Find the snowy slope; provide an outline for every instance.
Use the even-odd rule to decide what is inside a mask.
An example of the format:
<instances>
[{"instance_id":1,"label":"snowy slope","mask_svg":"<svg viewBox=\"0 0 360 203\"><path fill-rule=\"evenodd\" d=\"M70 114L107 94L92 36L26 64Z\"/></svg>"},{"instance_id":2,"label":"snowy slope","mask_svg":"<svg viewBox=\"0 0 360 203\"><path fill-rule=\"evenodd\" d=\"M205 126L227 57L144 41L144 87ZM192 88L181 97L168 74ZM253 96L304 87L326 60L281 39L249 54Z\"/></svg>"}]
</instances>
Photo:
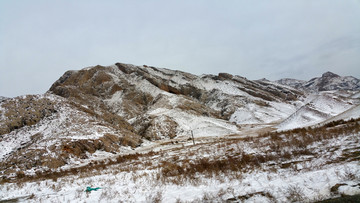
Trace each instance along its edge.
<instances>
[{"instance_id":1,"label":"snowy slope","mask_svg":"<svg viewBox=\"0 0 360 203\"><path fill-rule=\"evenodd\" d=\"M264 107L260 108L257 105L253 104L248 104L244 107L237 108L235 112L231 115L230 120L232 122L234 122L240 124L251 124L270 123L279 122L286 118L291 114L296 111L296 106L294 105L290 105L285 103L269 102L269 106Z\"/></svg>"},{"instance_id":2,"label":"snowy slope","mask_svg":"<svg viewBox=\"0 0 360 203\"><path fill-rule=\"evenodd\" d=\"M167 69L144 66L138 66L117 63L116 65L98 68L100 67L87 68L71 74L75 76L81 77L88 72L92 72L97 71L91 80L97 80L96 75L98 73L106 74L111 76L111 80L102 83L111 90L115 86L119 87L117 92L107 93L103 86L98 87L103 89L98 91L104 92L100 96L105 102L111 111L127 119L130 123L134 123L144 115L149 107L148 103L141 101L131 104L134 98L134 94L139 95L144 95L150 103L160 94L172 95L172 97L179 97L184 96L193 102L202 104L213 110L218 112L218 117L222 117L238 124L261 123L275 122L284 119L295 111L297 107L296 101L297 97L302 97L301 93L293 89L274 83L270 83L251 81L239 76L233 76L229 74L209 75L198 76L187 73ZM70 80L72 76L65 75L49 89L56 94L64 96L64 88L72 90L79 84L65 83ZM88 100L93 98L87 98L83 100ZM245 111L246 117L243 116Z\"/></svg>"},{"instance_id":3,"label":"snowy slope","mask_svg":"<svg viewBox=\"0 0 360 203\"><path fill-rule=\"evenodd\" d=\"M145 125L152 124L151 130L158 122L157 115L174 121L172 125L177 125L176 132L181 132L185 129L193 129L191 122L183 122L180 117L189 117L184 121L192 121L204 116L222 123L221 118L238 125L248 124L280 123L279 128L284 129L311 125L321 122L346 110L351 107L345 100L338 103L336 99L324 96L319 97L311 95L305 96L298 88L300 83L315 90L312 85L321 89L333 89L347 87L356 88L356 80L349 77L342 77L329 72L324 74L319 78L312 79L310 83L305 81L285 79L275 82L266 80L250 81L245 78L224 73L217 75L204 75L198 76L179 71L147 66L138 66L127 64L118 63L107 67L97 66L65 74L50 90L56 94L64 97L64 89L72 91L78 86L83 86L84 84L74 84L71 79L89 74L93 74L92 78L86 78L84 91L88 91L89 83L94 90L102 93L95 98L87 93L82 100L94 100L95 106L100 106L98 99L103 100L110 111L125 118L126 120L144 133ZM170 98L173 104L167 106L162 114L152 114L153 108L159 95L165 95ZM183 116L184 110L176 107L185 101L192 103L189 107L193 111L187 111ZM94 88L98 83L91 82L98 80L99 75L108 75L112 78L100 83L101 85ZM108 89L113 89L117 86L116 92L109 92ZM161 105L155 108L162 108ZM293 88L285 85L293 86Z\"/></svg>"},{"instance_id":4,"label":"snowy slope","mask_svg":"<svg viewBox=\"0 0 360 203\"><path fill-rule=\"evenodd\" d=\"M195 138L201 137L222 136L226 135L239 133L238 128L231 123L221 119L218 119L200 115L195 115L188 112L181 111L180 109L176 108L169 109L165 108L159 108L149 111L149 115L157 117L166 115L174 120L178 124L177 131L177 137L185 136L190 137L192 131Z\"/></svg>"},{"instance_id":5,"label":"snowy slope","mask_svg":"<svg viewBox=\"0 0 360 203\"><path fill-rule=\"evenodd\" d=\"M351 100L346 98L343 98L335 94L327 93L326 92L319 95L310 95L309 97L310 101L308 102L285 120L277 126L278 130L286 130L300 127L304 127L313 125L319 123L337 115L353 107L356 101Z\"/></svg>"},{"instance_id":6,"label":"snowy slope","mask_svg":"<svg viewBox=\"0 0 360 203\"><path fill-rule=\"evenodd\" d=\"M360 117L360 105L357 105L335 116L330 118L323 122L321 123L326 123L339 120L346 120L355 119Z\"/></svg>"},{"instance_id":7,"label":"snowy slope","mask_svg":"<svg viewBox=\"0 0 360 203\"><path fill-rule=\"evenodd\" d=\"M285 118L295 111L294 105L280 100L273 95L266 95L268 92L263 91L262 88L275 89L274 84L268 84L264 85L250 81L238 76L229 76L226 78L222 78L219 76L204 75L200 77L192 75L186 81L186 77L179 76L181 72L166 70L168 69L151 69L151 73L164 71L168 75L164 75L160 73L156 73L156 74L164 77L164 79L172 81L182 81L179 83L172 84L176 87L182 84L186 84L195 87L206 94L207 100L204 104L209 107L215 110L224 112L226 111L230 111L229 120L238 124L263 123L273 122ZM270 98L274 98L274 101L269 101L261 97L261 93ZM245 91L253 87L254 87L253 93L252 91ZM238 115L245 111L246 116ZM260 94L256 96L255 91ZM291 92L289 89L285 91Z\"/></svg>"}]
</instances>

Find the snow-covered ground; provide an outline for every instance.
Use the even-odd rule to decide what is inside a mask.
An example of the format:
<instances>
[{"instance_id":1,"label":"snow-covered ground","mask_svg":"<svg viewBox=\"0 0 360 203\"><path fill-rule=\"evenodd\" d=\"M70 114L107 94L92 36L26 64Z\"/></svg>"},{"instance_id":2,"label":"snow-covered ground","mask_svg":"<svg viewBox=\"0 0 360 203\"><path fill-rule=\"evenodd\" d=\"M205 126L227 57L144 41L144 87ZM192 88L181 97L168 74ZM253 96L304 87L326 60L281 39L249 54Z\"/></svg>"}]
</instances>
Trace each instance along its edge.
<instances>
[{"instance_id":1,"label":"snow-covered ground","mask_svg":"<svg viewBox=\"0 0 360 203\"><path fill-rule=\"evenodd\" d=\"M255 104L248 104L244 107L240 108L235 109L237 110L231 115L229 122L234 122L240 124L250 124L271 123L278 122L283 120L296 111L296 106L277 102L268 102L269 107L263 107L259 108L259 106Z\"/></svg>"},{"instance_id":2,"label":"snow-covered ground","mask_svg":"<svg viewBox=\"0 0 360 203\"><path fill-rule=\"evenodd\" d=\"M157 199L163 202L202 202L208 200L223 202L228 199L254 193L244 202L272 202L275 200L278 202L288 202L292 200L305 201L314 201L332 197L331 196L330 188L339 183L353 185L359 183L346 179L346 174L352 173L358 176L360 175L358 163L354 162L342 165L336 165L312 171L299 172L295 172L291 170L284 170L278 173L259 171L252 173L244 173L238 178L221 177L217 179L200 178L197 183L186 182L180 185L168 183L164 183L156 179L156 171L148 170L142 170L127 172L116 172L116 168L104 170L102 174L92 176L83 178L75 176L66 177L57 179L57 181L49 180L16 184L15 183L2 185L0 187L0 199L4 200L17 199L21 202L137 202L152 202ZM344 194L360 194L360 187L345 186L339 189ZM85 192L86 187L100 187L98 191ZM300 196L291 196L295 194Z\"/></svg>"},{"instance_id":3,"label":"snow-covered ground","mask_svg":"<svg viewBox=\"0 0 360 203\"><path fill-rule=\"evenodd\" d=\"M253 156L264 154L278 153L269 148L270 139L278 140L278 138L263 137L248 139L229 139L198 143L193 146L191 141L174 144L164 142L157 147L157 152L146 153L135 158L98 168L62 177L43 180L36 180L28 182L4 183L0 185L0 200L12 200L16 199L22 202L173 202L204 202L208 201L223 202L227 200L250 202L289 202L293 201L310 202L331 198L341 195L352 195L360 193L360 166L358 161L345 160L343 156L351 158L358 147L359 133L355 133L321 140L308 145L304 148L312 152L288 157L270 160L262 160L260 165L255 166L244 163L243 167L235 170L220 170L208 173L206 167L204 172L188 175L175 166L181 166L201 160L222 160L243 153ZM281 153L302 150L290 145L280 149ZM98 191L85 192L86 187L100 187ZM141 148L136 150L140 152Z\"/></svg>"},{"instance_id":4,"label":"snow-covered ground","mask_svg":"<svg viewBox=\"0 0 360 203\"><path fill-rule=\"evenodd\" d=\"M209 117L203 116L198 116L174 109L173 110L167 109L163 109L159 108L149 113L150 115L154 115L159 116L166 115L172 118L179 126L177 129L178 132L177 137L186 136L191 136L191 130L196 138L199 137L224 136L226 135L240 133L236 126L226 121Z\"/></svg>"}]
</instances>

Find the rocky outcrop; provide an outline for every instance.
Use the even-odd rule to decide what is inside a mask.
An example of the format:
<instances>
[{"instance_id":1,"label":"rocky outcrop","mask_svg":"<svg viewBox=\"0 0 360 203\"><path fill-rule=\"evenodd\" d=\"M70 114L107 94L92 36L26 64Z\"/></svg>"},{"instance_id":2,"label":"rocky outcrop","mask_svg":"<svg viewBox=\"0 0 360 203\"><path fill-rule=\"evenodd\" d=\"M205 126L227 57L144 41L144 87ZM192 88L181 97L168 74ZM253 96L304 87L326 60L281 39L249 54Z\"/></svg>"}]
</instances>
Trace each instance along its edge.
<instances>
[{"instance_id":1,"label":"rocky outcrop","mask_svg":"<svg viewBox=\"0 0 360 203\"><path fill-rule=\"evenodd\" d=\"M41 98L38 96L32 95L23 96L11 99L4 100L0 105L4 110L0 112L6 117L0 123L0 136L11 132L14 130L21 128L25 126L31 126L36 124L42 119L51 115L56 112L54 102L46 98Z\"/></svg>"},{"instance_id":2,"label":"rocky outcrop","mask_svg":"<svg viewBox=\"0 0 360 203\"><path fill-rule=\"evenodd\" d=\"M51 169L56 169L68 163L70 158L86 159L92 154L99 150L115 154L120 152L120 146L138 147L141 143L141 137L134 134L128 134L124 136L121 135L107 134L97 139L82 139L74 140L67 138L61 140L57 143L46 148L38 149L32 148L33 144L43 138L41 134L38 134L33 136L30 143L27 143L20 148L17 149L16 153L11 154L4 162L0 162L0 170L7 174L16 172L17 169L25 170L33 168L33 169L37 169L44 167Z\"/></svg>"},{"instance_id":3,"label":"rocky outcrop","mask_svg":"<svg viewBox=\"0 0 360 203\"><path fill-rule=\"evenodd\" d=\"M151 140L158 140L166 138L175 138L177 134L177 130L178 124L169 117L164 115L165 116L160 116L150 120L146 126L147 126L145 130L144 128L144 133L143 135L146 139Z\"/></svg>"}]
</instances>

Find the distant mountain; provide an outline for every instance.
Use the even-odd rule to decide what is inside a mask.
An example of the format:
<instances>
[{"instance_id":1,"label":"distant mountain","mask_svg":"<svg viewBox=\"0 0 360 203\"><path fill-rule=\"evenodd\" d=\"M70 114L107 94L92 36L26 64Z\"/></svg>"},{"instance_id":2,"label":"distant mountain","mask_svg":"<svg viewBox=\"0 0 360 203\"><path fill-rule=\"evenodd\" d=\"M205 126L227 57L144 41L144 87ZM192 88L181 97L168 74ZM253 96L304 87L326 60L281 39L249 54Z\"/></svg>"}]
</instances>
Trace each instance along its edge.
<instances>
[{"instance_id":1,"label":"distant mountain","mask_svg":"<svg viewBox=\"0 0 360 203\"><path fill-rule=\"evenodd\" d=\"M308 81L294 79L288 78L285 78L275 81L280 84L292 87L296 89L303 89L303 85Z\"/></svg>"},{"instance_id":2,"label":"distant mountain","mask_svg":"<svg viewBox=\"0 0 360 203\"><path fill-rule=\"evenodd\" d=\"M308 81L304 81L300 80L285 78L287 79L281 79L274 82L276 82L280 84L289 86L298 89L311 92L327 91L336 90L344 90L359 91L360 89L360 80L352 76L340 76L331 72L325 72L321 77L317 77L312 79Z\"/></svg>"}]
</instances>

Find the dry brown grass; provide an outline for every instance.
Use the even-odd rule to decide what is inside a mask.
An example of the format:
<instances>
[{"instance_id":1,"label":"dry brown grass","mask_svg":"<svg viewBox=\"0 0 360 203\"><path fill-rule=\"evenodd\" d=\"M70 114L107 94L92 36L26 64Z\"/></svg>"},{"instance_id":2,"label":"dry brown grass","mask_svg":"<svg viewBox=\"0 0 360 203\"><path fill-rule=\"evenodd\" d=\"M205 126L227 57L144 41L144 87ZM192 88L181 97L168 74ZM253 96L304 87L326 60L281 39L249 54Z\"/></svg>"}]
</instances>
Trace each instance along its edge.
<instances>
[{"instance_id":1,"label":"dry brown grass","mask_svg":"<svg viewBox=\"0 0 360 203\"><path fill-rule=\"evenodd\" d=\"M287 131L281 132L270 132L260 135L260 137L264 137L270 138L271 143L270 147L273 149L280 149L289 146L293 148L301 148L303 149L314 143L354 133L359 133L360 129L359 119L352 119L348 121L341 120L334 122L329 123L323 126L311 128L299 128Z\"/></svg>"},{"instance_id":2,"label":"dry brown grass","mask_svg":"<svg viewBox=\"0 0 360 203\"><path fill-rule=\"evenodd\" d=\"M116 171L131 172L146 169L157 171L154 179L163 183L169 183L181 185L186 182L192 184L199 184L200 177L226 177L240 179L242 178L241 174L257 170L270 170L274 172L279 169L284 168L289 168L295 170L299 170L296 165L304 161L308 161L319 155L314 151L318 145L311 145L316 143L320 144L337 137L346 136L360 131L359 124L360 119L343 122L344 121L340 121L336 124L331 124L332 127L326 127L295 129L290 131L266 133L258 137L235 139L224 139L218 140L213 143L201 143L184 148L175 148L173 154L166 151L155 152L151 152L144 154L134 154L119 156L114 159L93 162L83 167L75 168L58 172L50 171L39 173L35 176L29 176L19 173L18 177L12 180L3 180L6 181L25 181L43 179L55 179L63 176L70 175L86 174L91 175L102 172L112 166L116 167ZM358 148L353 148L345 152L349 153L349 158L358 157ZM251 148L257 149L258 153L250 153L244 152L242 146L247 146ZM351 159L339 160L334 161L345 161ZM308 167L317 167L310 164Z\"/></svg>"},{"instance_id":3,"label":"dry brown grass","mask_svg":"<svg viewBox=\"0 0 360 203\"><path fill-rule=\"evenodd\" d=\"M257 169L269 169L273 170L272 166L277 165L278 168L293 168L298 171L296 164L303 162L301 161L293 161L299 159L307 162L309 158L303 159L299 157L316 157L318 154L314 151L317 145L311 146L316 142L322 143L328 140L353 133L357 133L360 131L359 124L360 119L347 121L340 121L331 124L332 128L329 125L315 128L309 128L295 129L290 131L267 133L257 137L225 140L214 142L215 146L220 150L224 151L226 154L210 154L209 150L197 150L197 153L204 153L210 155L206 157L196 156L195 150L191 150L186 154L197 158L171 160L163 161L159 167L162 176L174 182L177 177L179 183L183 179L193 179L201 175L208 177L218 176L220 174L238 174ZM258 149L259 153L252 154L243 152L241 147L236 147L238 143L246 143L252 148ZM358 158L358 151L353 151L347 155L354 160L354 157ZM204 146L209 146L209 143L205 143Z\"/></svg>"},{"instance_id":4,"label":"dry brown grass","mask_svg":"<svg viewBox=\"0 0 360 203\"><path fill-rule=\"evenodd\" d=\"M47 179L51 179L55 181L59 178L66 176L73 175L82 175L83 177L92 176L97 173L102 173L106 169L114 165L118 165L117 172L124 171L130 172L139 169L135 165L141 165L141 163L153 156L157 155L159 153L151 151L151 152L143 154L138 153L125 155L120 155L115 158L111 159L97 161L93 161L88 164L84 166L62 170L54 170L36 171L35 175L27 175L22 171L18 171L15 177L11 178L7 178L6 176L2 176L2 180L0 180L0 184L8 182L22 182L43 180Z\"/></svg>"},{"instance_id":5,"label":"dry brown grass","mask_svg":"<svg viewBox=\"0 0 360 203\"><path fill-rule=\"evenodd\" d=\"M4 114L7 119L0 123L0 135L6 134L12 131L20 128L26 126L31 126L36 124L42 119L51 115L56 112L55 103L50 100L46 98L41 98L37 96L33 95L28 95L24 97L19 97L12 99L5 100L1 105L5 110Z\"/></svg>"},{"instance_id":6,"label":"dry brown grass","mask_svg":"<svg viewBox=\"0 0 360 203\"><path fill-rule=\"evenodd\" d=\"M194 160L187 159L179 160L175 162L169 161L164 161L159 165L161 177L166 178L162 180L168 181L168 179L176 182L174 178L179 178L183 180L194 180L200 175L207 177L211 177L218 176L221 174L234 175L238 175L244 172L258 168L264 163L278 158L270 154L248 154L243 152L240 154L236 153L232 155L227 155L221 158L215 156L211 158L207 157L198 158Z\"/></svg>"}]
</instances>

